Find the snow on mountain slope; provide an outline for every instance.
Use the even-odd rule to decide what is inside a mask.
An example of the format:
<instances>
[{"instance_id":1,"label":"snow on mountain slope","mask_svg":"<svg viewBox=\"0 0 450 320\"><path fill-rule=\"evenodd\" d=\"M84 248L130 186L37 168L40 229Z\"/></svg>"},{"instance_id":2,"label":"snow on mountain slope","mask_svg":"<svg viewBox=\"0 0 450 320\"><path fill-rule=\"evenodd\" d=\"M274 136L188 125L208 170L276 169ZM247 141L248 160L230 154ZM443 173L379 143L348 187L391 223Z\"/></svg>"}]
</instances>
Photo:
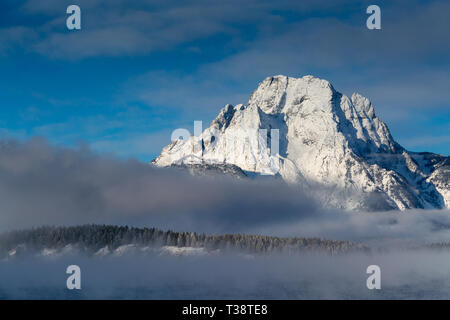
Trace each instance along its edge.
<instances>
[{"instance_id":1,"label":"snow on mountain slope","mask_svg":"<svg viewBox=\"0 0 450 320\"><path fill-rule=\"evenodd\" d=\"M188 141L176 140L163 149L161 155L151 162L158 166L237 166L247 175L267 175L280 176L287 182L306 186L316 184L327 186L332 191L322 196L325 203L330 206L351 209L369 208L379 209L438 208L450 207L450 159L442 156L428 153L412 153L407 151L393 139L385 123L378 118L370 101L356 92L350 98L336 91L328 81L309 76L298 78L276 76L266 78L253 93L246 105L226 105L209 127L200 136L192 136Z\"/></svg>"}]
</instances>

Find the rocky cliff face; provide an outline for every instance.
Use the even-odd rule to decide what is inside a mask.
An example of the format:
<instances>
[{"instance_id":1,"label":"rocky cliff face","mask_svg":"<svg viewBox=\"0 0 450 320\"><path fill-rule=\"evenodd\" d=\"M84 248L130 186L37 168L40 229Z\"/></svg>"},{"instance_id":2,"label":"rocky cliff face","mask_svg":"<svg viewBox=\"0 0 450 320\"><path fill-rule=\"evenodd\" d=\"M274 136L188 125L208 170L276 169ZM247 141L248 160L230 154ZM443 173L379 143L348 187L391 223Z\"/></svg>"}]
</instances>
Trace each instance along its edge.
<instances>
[{"instance_id":1,"label":"rocky cliff face","mask_svg":"<svg viewBox=\"0 0 450 320\"><path fill-rule=\"evenodd\" d=\"M328 81L309 76L298 78L277 76L267 78L259 84L246 105L226 105L209 127L200 136L192 136L188 141L176 140L166 147L153 163L159 166L216 166L220 169L239 167L247 176L268 175L279 176L289 183L305 186L318 185L327 186L327 191L322 200L329 206L351 209L368 208L381 209L436 208L450 207L450 158L430 153L409 153L393 139L385 123L378 118L370 101L356 92L350 98L336 91Z\"/></svg>"}]
</instances>

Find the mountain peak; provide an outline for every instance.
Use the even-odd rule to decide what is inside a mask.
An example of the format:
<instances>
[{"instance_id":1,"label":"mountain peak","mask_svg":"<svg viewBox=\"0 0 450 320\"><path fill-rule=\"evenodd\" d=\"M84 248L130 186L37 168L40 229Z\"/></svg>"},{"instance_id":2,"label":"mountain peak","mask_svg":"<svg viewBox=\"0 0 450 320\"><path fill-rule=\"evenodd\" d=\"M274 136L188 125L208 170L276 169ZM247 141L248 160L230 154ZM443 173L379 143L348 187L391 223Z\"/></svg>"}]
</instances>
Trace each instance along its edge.
<instances>
[{"instance_id":1,"label":"mountain peak","mask_svg":"<svg viewBox=\"0 0 450 320\"><path fill-rule=\"evenodd\" d=\"M250 105L257 105L264 113L274 114L289 111L284 107L296 107L300 106L302 102L308 100L312 97L319 98L330 101L332 98L335 91L332 86L328 81L308 75L301 78L296 78L279 75L278 76L268 77L258 85L257 89L252 94L248 103ZM327 104L320 104L323 106Z\"/></svg>"},{"instance_id":2,"label":"mountain peak","mask_svg":"<svg viewBox=\"0 0 450 320\"><path fill-rule=\"evenodd\" d=\"M365 116L371 119L375 118L375 113L374 109L370 100L358 93L353 93L351 97L352 104L353 104L358 112L361 116Z\"/></svg>"},{"instance_id":3,"label":"mountain peak","mask_svg":"<svg viewBox=\"0 0 450 320\"><path fill-rule=\"evenodd\" d=\"M152 163L162 166L186 164L228 166L236 166L249 176L262 175L279 176L289 183L308 185L318 183L335 189L324 201L332 206L355 209L368 206L369 199L377 198L377 208L393 209L450 207L450 195L448 183L442 180L446 175L447 166L438 167L437 155L419 157L415 154L409 153L393 139L386 124L376 117L372 102L356 92L350 98L336 91L328 81L309 75L299 78L277 75L263 80L251 95L247 105L226 105L209 127L199 136L193 136L187 141L178 140L171 143ZM442 173L433 175L438 170Z\"/></svg>"}]
</instances>

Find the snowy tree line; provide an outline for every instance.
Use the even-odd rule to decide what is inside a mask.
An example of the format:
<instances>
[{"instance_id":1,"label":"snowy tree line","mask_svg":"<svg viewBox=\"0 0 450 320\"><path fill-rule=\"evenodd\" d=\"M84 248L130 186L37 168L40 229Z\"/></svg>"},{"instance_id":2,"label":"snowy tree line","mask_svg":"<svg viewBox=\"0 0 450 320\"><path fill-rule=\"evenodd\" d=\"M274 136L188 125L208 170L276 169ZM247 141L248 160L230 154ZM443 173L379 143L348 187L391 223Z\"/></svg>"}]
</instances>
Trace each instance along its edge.
<instances>
[{"instance_id":1,"label":"snowy tree line","mask_svg":"<svg viewBox=\"0 0 450 320\"><path fill-rule=\"evenodd\" d=\"M98 225L85 225L69 227L55 227L47 226L25 230L7 232L0 235L0 251L4 252L21 245L34 250L41 250L45 248L61 248L67 245L76 245L90 252L94 252L107 246L111 251L122 245L131 244L156 247L165 246L190 247L202 247L208 250L234 250L251 253L292 252L315 251L324 251L332 254L360 250L366 251L368 249L360 244L347 241L326 240L317 238L285 238L255 235L238 234L210 235L188 232L163 231L155 228L139 228L124 226Z\"/></svg>"}]
</instances>

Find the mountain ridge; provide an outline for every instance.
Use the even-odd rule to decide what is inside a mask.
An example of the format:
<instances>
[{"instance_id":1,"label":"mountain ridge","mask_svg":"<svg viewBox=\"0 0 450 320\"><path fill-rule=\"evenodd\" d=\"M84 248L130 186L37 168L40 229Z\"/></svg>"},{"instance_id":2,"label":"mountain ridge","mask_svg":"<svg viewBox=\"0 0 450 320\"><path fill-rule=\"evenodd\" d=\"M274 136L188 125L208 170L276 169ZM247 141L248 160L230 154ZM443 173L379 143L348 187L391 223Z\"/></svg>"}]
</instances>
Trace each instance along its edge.
<instances>
[{"instance_id":1,"label":"mountain ridge","mask_svg":"<svg viewBox=\"0 0 450 320\"><path fill-rule=\"evenodd\" d=\"M158 166L198 166L206 165L219 167L236 166L249 176L264 175L281 176L286 182L306 186L321 184L334 190L321 199L327 206L348 209L366 208L376 195L377 209L450 208L450 157L429 153L409 152L394 140L386 124L376 116L375 110L370 100L355 92L350 98L334 89L330 82L309 75L301 78L293 78L280 75L264 79L251 95L247 104L226 105L208 127L198 136L191 136L187 141L176 140L164 148L161 153L152 163Z\"/></svg>"}]
</instances>

